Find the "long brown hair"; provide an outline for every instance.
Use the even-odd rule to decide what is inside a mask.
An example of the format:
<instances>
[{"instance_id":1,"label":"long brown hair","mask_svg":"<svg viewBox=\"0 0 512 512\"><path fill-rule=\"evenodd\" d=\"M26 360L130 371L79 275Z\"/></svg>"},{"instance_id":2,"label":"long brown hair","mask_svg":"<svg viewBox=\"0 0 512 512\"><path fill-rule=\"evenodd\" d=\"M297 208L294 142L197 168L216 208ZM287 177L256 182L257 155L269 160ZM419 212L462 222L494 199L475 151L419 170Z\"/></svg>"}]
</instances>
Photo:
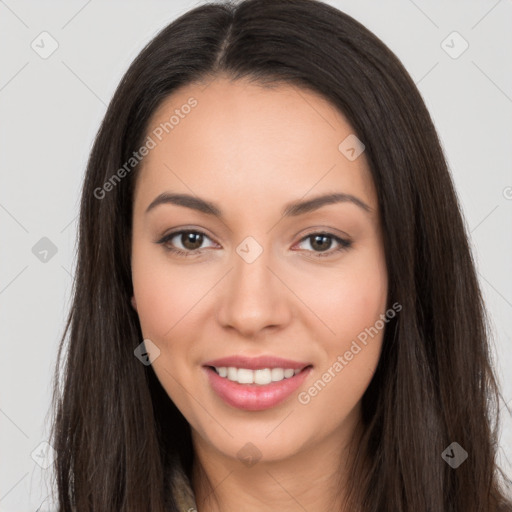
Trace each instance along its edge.
<instances>
[{"instance_id":1,"label":"long brown hair","mask_svg":"<svg viewBox=\"0 0 512 512\"><path fill-rule=\"evenodd\" d=\"M364 432L350 476L349 497L352 508L368 512L454 512L512 510L506 499L496 462L499 391L492 367L486 314L458 200L431 117L413 81L395 55L373 34L353 18L317 0L248 0L236 3L208 4L192 9L163 29L142 51L125 74L109 106L92 148L82 190L76 275L71 308L58 355L54 393L53 445L57 453L56 470L59 510L145 512L179 511L168 488L168 474L179 461L190 475L193 453L189 425L160 385L151 366L143 366L134 356L134 349L143 339L137 315L130 304L132 289L130 259L133 190L139 166L135 165L115 186L104 187L142 144L151 115L168 95L181 86L223 74L235 79L245 77L258 84L288 83L320 93L344 114L363 143L378 197L389 280L389 304L400 302L403 311L387 325L379 366L363 398ZM467 451L468 459L455 470L440 455L454 441Z\"/></svg>"}]
</instances>

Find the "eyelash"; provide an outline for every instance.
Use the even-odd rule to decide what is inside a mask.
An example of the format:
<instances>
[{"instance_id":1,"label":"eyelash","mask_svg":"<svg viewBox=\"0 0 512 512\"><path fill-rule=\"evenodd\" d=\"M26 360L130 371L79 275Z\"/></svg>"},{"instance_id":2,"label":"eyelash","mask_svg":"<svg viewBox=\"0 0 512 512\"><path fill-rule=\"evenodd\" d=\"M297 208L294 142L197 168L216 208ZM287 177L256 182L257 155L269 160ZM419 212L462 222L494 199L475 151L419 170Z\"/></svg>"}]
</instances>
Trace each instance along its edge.
<instances>
[{"instance_id":1,"label":"eyelash","mask_svg":"<svg viewBox=\"0 0 512 512\"><path fill-rule=\"evenodd\" d=\"M207 238L211 238L207 234L199 230L180 230L167 234L155 243L163 245L165 250L180 256L187 257L202 253L202 249L184 251L180 249L166 245L170 240L178 235L181 235L187 233L200 234ZM351 240L341 238L331 233L323 231L311 233L302 238L299 242L302 242L317 235L323 235L336 241L340 246L336 249L322 252L308 251L315 253L314 257L327 257L348 249L353 245Z\"/></svg>"}]
</instances>

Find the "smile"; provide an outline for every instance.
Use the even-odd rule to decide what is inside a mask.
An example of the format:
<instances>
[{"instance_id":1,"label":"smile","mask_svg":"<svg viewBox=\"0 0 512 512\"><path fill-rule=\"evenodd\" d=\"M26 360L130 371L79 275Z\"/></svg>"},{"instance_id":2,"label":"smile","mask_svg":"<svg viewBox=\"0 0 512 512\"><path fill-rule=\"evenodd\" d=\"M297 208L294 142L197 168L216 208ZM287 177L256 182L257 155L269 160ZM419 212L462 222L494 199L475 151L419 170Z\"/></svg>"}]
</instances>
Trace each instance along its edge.
<instances>
[{"instance_id":1,"label":"smile","mask_svg":"<svg viewBox=\"0 0 512 512\"><path fill-rule=\"evenodd\" d=\"M282 368L268 368L253 370L244 368L228 367L213 367L219 376L228 380L242 384L250 384L265 385L274 382L278 382L288 378L292 377L300 372L300 369Z\"/></svg>"},{"instance_id":2,"label":"smile","mask_svg":"<svg viewBox=\"0 0 512 512\"><path fill-rule=\"evenodd\" d=\"M288 398L302 385L312 369L312 364L302 369L278 368L266 368L254 370L245 368L205 366L201 368L206 372L210 387L225 403L235 408L250 411L259 411L272 408L282 403Z\"/></svg>"}]
</instances>

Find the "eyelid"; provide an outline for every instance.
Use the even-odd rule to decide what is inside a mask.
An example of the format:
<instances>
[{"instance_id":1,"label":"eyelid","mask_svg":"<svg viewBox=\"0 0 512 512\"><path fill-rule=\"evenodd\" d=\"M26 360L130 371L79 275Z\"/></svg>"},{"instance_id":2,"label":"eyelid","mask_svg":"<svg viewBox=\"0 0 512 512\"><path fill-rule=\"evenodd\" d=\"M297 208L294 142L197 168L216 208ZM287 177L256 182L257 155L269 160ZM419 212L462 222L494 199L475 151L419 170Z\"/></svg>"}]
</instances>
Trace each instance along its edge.
<instances>
[{"instance_id":1,"label":"eyelid","mask_svg":"<svg viewBox=\"0 0 512 512\"><path fill-rule=\"evenodd\" d=\"M316 229L309 231L304 235L300 239L295 245L305 242L314 235L325 236L334 240L334 242L338 244L338 247L334 249L331 248L325 251L319 251L321 252L307 250L304 252L308 253L308 256L313 258L332 257L352 247L353 242L351 238L347 236L344 238L337 235L329 230L316 228Z\"/></svg>"},{"instance_id":2,"label":"eyelid","mask_svg":"<svg viewBox=\"0 0 512 512\"><path fill-rule=\"evenodd\" d=\"M347 233L338 229L333 228L320 225L321 226L312 226L298 233L296 236L300 236L300 242L306 237L310 236L314 234L324 234L330 236L334 238L344 239L348 241L352 241L351 236Z\"/></svg>"},{"instance_id":3,"label":"eyelid","mask_svg":"<svg viewBox=\"0 0 512 512\"><path fill-rule=\"evenodd\" d=\"M160 244L164 244L169 241L176 236L185 233L193 233L202 235L210 240L215 243L211 236L201 229L193 228L182 227L175 230L169 232L165 234L158 240L154 243ZM188 253L193 253L195 252L189 249ZM204 249L197 249L197 252Z\"/></svg>"},{"instance_id":4,"label":"eyelid","mask_svg":"<svg viewBox=\"0 0 512 512\"><path fill-rule=\"evenodd\" d=\"M179 234L183 232L192 232L202 234L206 236L212 240L212 236L208 234L208 230L204 228L193 225L185 225L179 227L167 230L164 233L157 242L169 237L169 236L173 236Z\"/></svg>"}]
</instances>

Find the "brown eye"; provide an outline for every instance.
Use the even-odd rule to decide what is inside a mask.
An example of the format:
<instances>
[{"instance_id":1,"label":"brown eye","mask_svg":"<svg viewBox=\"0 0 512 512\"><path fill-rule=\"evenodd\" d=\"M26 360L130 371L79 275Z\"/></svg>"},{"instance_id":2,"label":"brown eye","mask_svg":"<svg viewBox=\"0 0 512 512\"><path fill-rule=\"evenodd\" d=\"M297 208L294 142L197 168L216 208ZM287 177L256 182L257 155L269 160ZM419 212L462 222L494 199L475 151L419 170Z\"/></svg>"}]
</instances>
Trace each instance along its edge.
<instances>
[{"instance_id":1,"label":"brown eye","mask_svg":"<svg viewBox=\"0 0 512 512\"><path fill-rule=\"evenodd\" d=\"M181 236L180 240L182 244L186 249L193 250L199 249L202 244L203 240L203 236L201 233L193 232L184 232L179 236Z\"/></svg>"},{"instance_id":2,"label":"brown eye","mask_svg":"<svg viewBox=\"0 0 512 512\"><path fill-rule=\"evenodd\" d=\"M166 250L183 256L188 256L200 253L204 247L202 247L206 239L210 240L210 238L203 232L195 230L180 230L166 235L156 243L163 245Z\"/></svg>"},{"instance_id":3,"label":"brown eye","mask_svg":"<svg viewBox=\"0 0 512 512\"><path fill-rule=\"evenodd\" d=\"M331 237L324 235L314 235L310 237L312 240L311 246L315 249L319 249L317 250L322 251L328 250L331 246L333 241L332 237Z\"/></svg>"},{"instance_id":4,"label":"brown eye","mask_svg":"<svg viewBox=\"0 0 512 512\"><path fill-rule=\"evenodd\" d=\"M350 240L344 239L327 232L321 232L319 233L313 233L308 235L301 240L301 243L308 240L310 241L309 245L313 249L309 251L315 253L314 256L319 257L331 256L341 251L346 250L351 247L352 243ZM333 250L330 250L334 242L339 246Z\"/></svg>"}]
</instances>

